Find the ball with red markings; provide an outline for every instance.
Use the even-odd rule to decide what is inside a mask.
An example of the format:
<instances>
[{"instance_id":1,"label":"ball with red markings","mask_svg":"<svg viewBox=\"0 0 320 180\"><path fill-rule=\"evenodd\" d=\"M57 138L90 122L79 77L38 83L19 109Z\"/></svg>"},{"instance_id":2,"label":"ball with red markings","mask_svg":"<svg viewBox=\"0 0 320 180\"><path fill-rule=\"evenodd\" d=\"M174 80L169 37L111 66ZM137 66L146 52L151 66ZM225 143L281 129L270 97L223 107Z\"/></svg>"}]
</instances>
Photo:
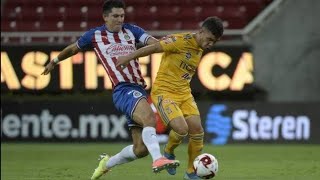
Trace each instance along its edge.
<instances>
[{"instance_id":1,"label":"ball with red markings","mask_svg":"<svg viewBox=\"0 0 320 180\"><path fill-rule=\"evenodd\" d=\"M193 163L196 175L203 179L209 179L214 178L218 171L218 162L216 158L211 154L205 153L202 154L196 157Z\"/></svg>"}]
</instances>

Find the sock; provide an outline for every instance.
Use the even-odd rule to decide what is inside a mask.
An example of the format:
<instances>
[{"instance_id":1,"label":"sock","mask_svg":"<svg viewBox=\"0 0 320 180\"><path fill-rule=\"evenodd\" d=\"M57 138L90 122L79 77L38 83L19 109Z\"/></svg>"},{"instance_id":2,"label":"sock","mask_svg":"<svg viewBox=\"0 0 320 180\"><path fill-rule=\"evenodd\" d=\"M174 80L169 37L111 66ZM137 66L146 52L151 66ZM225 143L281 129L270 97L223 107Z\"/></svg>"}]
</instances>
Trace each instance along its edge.
<instances>
[{"instance_id":1,"label":"sock","mask_svg":"<svg viewBox=\"0 0 320 180\"><path fill-rule=\"evenodd\" d=\"M201 154L203 146L203 141L204 133L199 133L201 134L189 134L188 154L188 166L187 173L191 173L194 172L193 163L194 159L199 155Z\"/></svg>"},{"instance_id":2,"label":"sock","mask_svg":"<svg viewBox=\"0 0 320 180\"><path fill-rule=\"evenodd\" d=\"M157 138L156 133L156 129L153 127L144 127L142 131L142 139L150 154L152 156L153 162L159 158L163 157L162 156L160 152L160 147Z\"/></svg>"},{"instance_id":3,"label":"sock","mask_svg":"<svg viewBox=\"0 0 320 180\"><path fill-rule=\"evenodd\" d=\"M189 134L181 135L177 133L173 130L171 130L169 134L169 137L168 142L165 147L165 152L172 154L174 154L174 149L179 145L183 142L181 141Z\"/></svg>"},{"instance_id":4,"label":"sock","mask_svg":"<svg viewBox=\"0 0 320 180\"><path fill-rule=\"evenodd\" d=\"M111 157L110 158L106 165L107 168L109 169L117 165L118 165L133 161L133 160L137 159L137 158L133 151L133 145L130 145L124 148L117 154Z\"/></svg>"}]
</instances>

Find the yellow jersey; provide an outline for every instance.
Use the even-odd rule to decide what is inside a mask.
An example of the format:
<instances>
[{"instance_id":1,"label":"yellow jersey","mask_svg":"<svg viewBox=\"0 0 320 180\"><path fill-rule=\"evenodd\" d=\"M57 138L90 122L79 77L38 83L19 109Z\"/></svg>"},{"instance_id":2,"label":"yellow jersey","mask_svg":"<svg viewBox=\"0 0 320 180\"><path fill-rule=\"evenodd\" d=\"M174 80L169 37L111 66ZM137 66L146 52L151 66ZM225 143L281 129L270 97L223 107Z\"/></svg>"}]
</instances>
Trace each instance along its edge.
<instances>
[{"instance_id":1,"label":"yellow jersey","mask_svg":"<svg viewBox=\"0 0 320 180\"><path fill-rule=\"evenodd\" d=\"M186 95L187 93L191 93L190 82L192 78L195 73L200 61L202 54L203 50L200 48L195 39L194 34L190 33L182 33L170 35L159 41L164 51L156 78L152 88L152 94L156 94L166 92L173 93L176 95Z\"/></svg>"}]
</instances>

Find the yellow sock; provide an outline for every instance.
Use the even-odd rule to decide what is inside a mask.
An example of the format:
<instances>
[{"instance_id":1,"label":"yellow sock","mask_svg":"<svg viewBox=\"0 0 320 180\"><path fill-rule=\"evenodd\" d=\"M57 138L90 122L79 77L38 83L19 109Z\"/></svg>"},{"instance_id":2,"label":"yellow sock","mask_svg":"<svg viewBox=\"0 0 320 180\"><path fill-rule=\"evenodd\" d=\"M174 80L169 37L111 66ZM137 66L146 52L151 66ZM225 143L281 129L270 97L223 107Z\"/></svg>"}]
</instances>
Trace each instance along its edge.
<instances>
[{"instance_id":1,"label":"yellow sock","mask_svg":"<svg viewBox=\"0 0 320 180\"><path fill-rule=\"evenodd\" d=\"M193 166L193 162L196 157L201 154L203 146L203 141L204 133L199 133L201 134L189 134L188 152L188 166L187 173L191 173L194 172Z\"/></svg>"},{"instance_id":2,"label":"yellow sock","mask_svg":"<svg viewBox=\"0 0 320 180\"><path fill-rule=\"evenodd\" d=\"M169 136L168 143L167 143L165 148L165 152L172 154L174 153L174 149L179 145L180 145L183 139L183 138L187 136L187 134L183 135L181 135L172 130L171 130L169 134Z\"/></svg>"}]
</instances>

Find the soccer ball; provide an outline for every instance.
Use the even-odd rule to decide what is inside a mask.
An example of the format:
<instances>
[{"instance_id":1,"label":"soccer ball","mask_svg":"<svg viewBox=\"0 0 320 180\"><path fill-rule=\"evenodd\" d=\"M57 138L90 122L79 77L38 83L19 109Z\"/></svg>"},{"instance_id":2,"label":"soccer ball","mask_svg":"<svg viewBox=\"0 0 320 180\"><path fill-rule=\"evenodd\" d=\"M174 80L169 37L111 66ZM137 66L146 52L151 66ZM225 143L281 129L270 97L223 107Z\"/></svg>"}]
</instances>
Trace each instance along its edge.
<instances>
[{"instance_id":1,"label":"soccer ball","mask_svg":"<svg viewBox=\"0 0 320 180\"><path fill-rule=\"evenodd\" d=\"M197 176L203 179L210 179L214 177L218 171L218 162L216 158L212 155L207 153L204 153L196 157L193 163L194 169Z\"/></svg>"}]
</instances>

